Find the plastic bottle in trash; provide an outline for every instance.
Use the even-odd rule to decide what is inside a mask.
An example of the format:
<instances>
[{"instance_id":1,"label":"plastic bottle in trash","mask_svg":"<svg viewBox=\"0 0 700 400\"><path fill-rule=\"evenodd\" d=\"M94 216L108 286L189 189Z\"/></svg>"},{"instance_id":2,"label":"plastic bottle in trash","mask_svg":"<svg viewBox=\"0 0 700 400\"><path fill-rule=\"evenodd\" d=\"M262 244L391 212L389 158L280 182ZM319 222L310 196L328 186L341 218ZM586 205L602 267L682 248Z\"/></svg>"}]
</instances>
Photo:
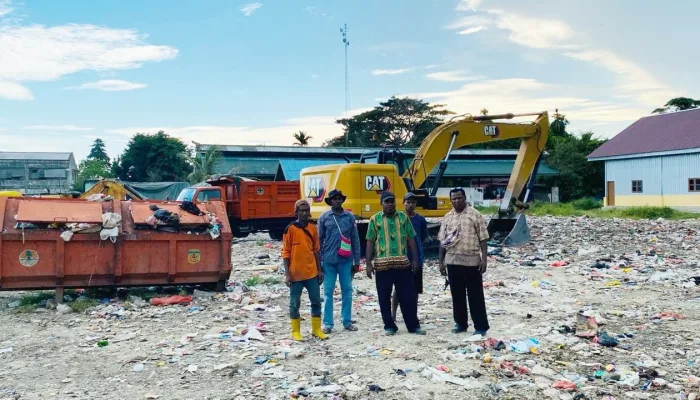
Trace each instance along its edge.
<instances>
[{"instance_id":1,"label":"plastic bottle in trash","mask_svg":"<svg viewBox=\"0 0 700 400\"><path fill-rule=\"evenodd\" d=\"M510 346L512 351L519 353L536 353L539 346L539 341L534 338L529 338L531 339L519 341L511 344Z\"/></svg>"}]
</instances>

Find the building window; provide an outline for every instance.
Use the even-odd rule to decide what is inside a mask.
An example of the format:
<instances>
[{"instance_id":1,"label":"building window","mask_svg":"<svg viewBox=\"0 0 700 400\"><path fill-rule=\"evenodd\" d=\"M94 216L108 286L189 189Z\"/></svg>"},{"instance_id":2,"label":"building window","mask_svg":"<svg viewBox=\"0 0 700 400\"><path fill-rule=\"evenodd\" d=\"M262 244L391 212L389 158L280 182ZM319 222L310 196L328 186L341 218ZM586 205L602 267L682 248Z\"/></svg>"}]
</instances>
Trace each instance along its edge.
<instances>
[{"instance_id":1,"label":"building window","mask_svg":"<svg viewBox=\"0 0 700 400\"><path fill-rule=\"evenodd\" d=\"M689 181L689 192L700 192L700 178L691 178L687 181Z\"/></svg>"},{"instance_id":2,"label":"building window","mask_svg":"<svg viewBox=\"0 0 700 400\"><path fill-rule=\"evenodd\" d=\"M642 193L643 191L642 181L640 180L633 180L632 183L632 192L635 193Z\"/></svg>"}]
</instances>

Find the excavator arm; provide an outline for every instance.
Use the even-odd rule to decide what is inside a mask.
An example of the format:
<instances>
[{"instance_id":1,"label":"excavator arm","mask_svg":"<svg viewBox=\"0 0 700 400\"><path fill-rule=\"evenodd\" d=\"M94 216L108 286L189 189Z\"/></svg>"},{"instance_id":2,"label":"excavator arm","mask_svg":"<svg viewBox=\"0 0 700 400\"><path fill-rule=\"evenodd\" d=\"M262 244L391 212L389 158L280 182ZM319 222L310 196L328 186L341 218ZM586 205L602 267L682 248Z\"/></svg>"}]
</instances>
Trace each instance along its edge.
<instances>
[{"instance_id":1,"label":"excavator arm","mask_svg":"<svg viewBox=\"0 0 700 400\"><path fill-rule=\"evenodd\" d=\"M515 211L514 205L535 171L547 141L549 124L548 113L544 111L539 113L468 116L459 120L448 122L437 127L426 137L410 165L402 177L411 183L413 189L420 188L434 169L439 166L438 181L446 167L450 152L455 149L474 144L500 140L521 138L522 140L496 221L492 220L489 231L516 231L525 221L514 217ZM537 116L534 121L523 123L494 122L494 120L510 119L525 116ZM435 196L439 182L436 182L434 190L430 195ZM511 235L511 242L519 241L516 235ZM525 235L529 241L529 229Z\"/></svg>"}]
</instances>

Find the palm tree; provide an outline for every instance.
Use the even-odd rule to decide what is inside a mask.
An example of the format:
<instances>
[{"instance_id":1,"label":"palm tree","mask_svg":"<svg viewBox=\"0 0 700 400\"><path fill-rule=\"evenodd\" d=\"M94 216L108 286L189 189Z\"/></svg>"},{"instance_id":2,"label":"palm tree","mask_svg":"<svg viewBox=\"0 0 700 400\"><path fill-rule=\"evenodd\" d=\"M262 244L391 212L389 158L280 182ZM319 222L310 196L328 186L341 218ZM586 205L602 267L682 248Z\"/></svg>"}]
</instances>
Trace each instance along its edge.
<instances>
[{"instance_id":1,"label":"palm tree","mask_svg":"<svg viewBox=\"0 0 700 400\"><path fill-rule=\"evenodd\" d=\"M193 168L193 172L188 175L187 180L193 184L199 183L204 181L209 177L214 174L215 170L214 169L217 162L221 157L221 152L217 146L211 146L204 154L196 155L192 158Z\"/></svg>"},{"instance_id":2,"label":"palm tree","mask_svg":"<svg viewBox=\"0 0 700 400\"><path fill-rule=\"evenodd\" d=\"M313 138L303 131L299 131L299 132L293 135L296 140L295 144L293 145L304 147L309 145L309 141Z\"/></svg>"}]
</instances>

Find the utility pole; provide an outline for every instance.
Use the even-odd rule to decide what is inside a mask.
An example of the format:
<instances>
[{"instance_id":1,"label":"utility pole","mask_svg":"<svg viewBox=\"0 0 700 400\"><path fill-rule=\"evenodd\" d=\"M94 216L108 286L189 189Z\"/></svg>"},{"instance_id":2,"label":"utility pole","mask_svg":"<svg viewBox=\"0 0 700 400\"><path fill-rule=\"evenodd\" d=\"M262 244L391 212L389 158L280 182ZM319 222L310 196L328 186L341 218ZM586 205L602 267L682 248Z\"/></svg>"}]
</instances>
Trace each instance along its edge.
<instances>
[{"instance_id":1,"label":"utility pole","mask_svg":"<svg viewBox=\"0 0 700 400\"><path fill-rule=\"evenodd\" d=\"M344 117L347 118L347 114L349 109L349 96L348 91L349 87L348 70L348 48L350 44L348 36L348 31L347 24L344 24L344 28L341 28L340 31L341 32L344 45L345 55L345 106ZM347 128L345 131L345 142L347 148L349 146Z\"/></svg>"}]
</instances>

